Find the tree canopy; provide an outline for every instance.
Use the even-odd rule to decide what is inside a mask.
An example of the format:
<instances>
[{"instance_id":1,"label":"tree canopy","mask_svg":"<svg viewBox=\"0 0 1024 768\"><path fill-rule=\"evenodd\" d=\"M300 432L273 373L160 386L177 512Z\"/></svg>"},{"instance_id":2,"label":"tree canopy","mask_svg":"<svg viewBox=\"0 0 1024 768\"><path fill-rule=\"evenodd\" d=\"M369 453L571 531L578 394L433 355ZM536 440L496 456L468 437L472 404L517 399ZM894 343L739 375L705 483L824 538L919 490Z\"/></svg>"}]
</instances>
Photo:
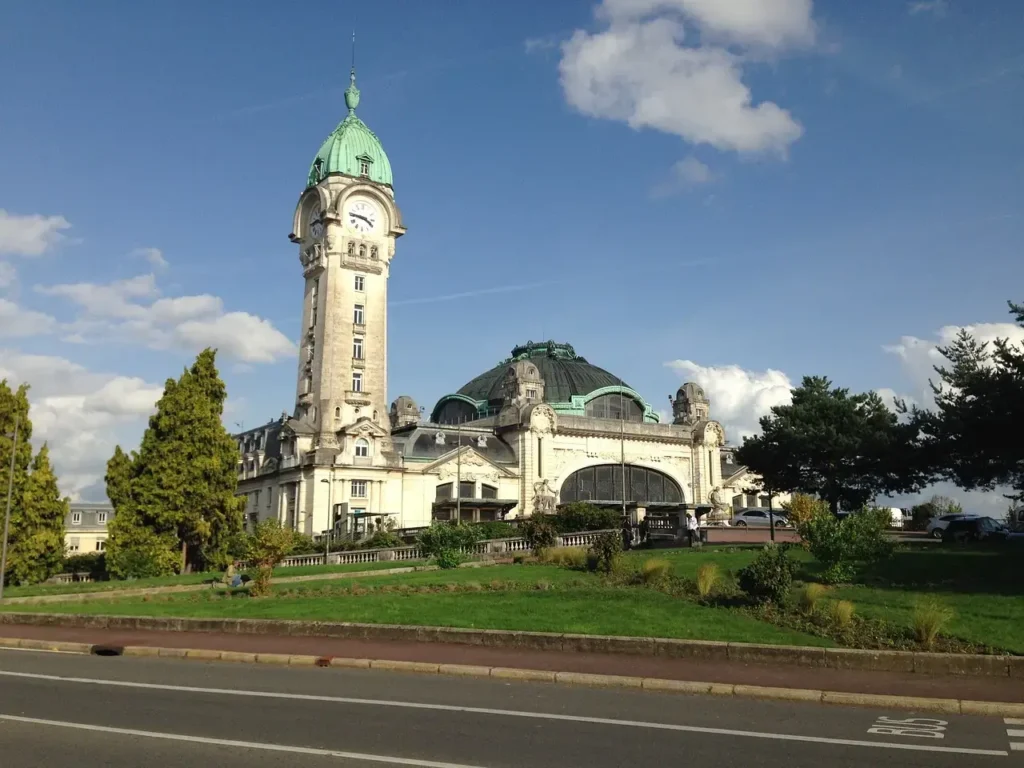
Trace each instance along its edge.
<instances>
[{"instance_id":1,"label":"tree canopy","mask_svg":"<svg viewBox=\"0 0 1024 768\"><path fill-rule=\"evenodd\" d=\"M961 330L952 343L938 349L949 364L934 367L940 381L931 383L935 404L934 409L914 408L910 410L912 421L921 430L923 459L933 471L966 490L992 490L998 486L1007 486L1013 490L1011 498L1024 502L1024 445L1020 438L1024 425L1024 349L1004 339L998 339L991 345L980 343L966 330ZM1024 306L1009 302L1010 311L1018 325L1024 328Z\"/></svg>"},{"instance_id":2,"label":"tree canopy","mask_svg":"<svg viewBox=\"0 0 1024 768\"><path fill-rule=\"evenodd\" d=\"M243 500L236 497L238 453L237 446L221 422L227 391L215 367L215 350L204 350L178 380L167 380L163 394L143 436L139 450L129 458L118 446L109 463L106 477L108 494L116 510L108 558L113 573L129 567L166 572L171 565L165 549L170 545L178 550L177 571L225 566L241 533Z\"/></svg>"},{"instance_id":3,"label":"tree canopy","mask_svg":"<svg viewBox=\"0 0 1024 768\"><path fill-rule=\"evenodd\" d=\"M800 386L793 389L792 404L772 407L770 414L760 420L762 434L745 440L737 454L737 460L762 477L765 490L807 493L827 501L832 512L859 508L878 495L919 490L928 478L918 459L915 425L900 421L896 413L890 411L876 393L852 394L845 388L834 388L825 377L805 377Z\"/></svg>"}]
</instances>

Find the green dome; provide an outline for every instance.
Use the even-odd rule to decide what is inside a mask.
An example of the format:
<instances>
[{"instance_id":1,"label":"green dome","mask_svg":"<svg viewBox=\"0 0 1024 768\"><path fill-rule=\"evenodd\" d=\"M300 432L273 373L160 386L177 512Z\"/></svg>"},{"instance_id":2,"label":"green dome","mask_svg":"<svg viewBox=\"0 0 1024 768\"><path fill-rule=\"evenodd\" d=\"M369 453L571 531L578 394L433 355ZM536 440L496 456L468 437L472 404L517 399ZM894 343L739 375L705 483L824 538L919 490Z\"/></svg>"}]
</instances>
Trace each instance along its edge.
<instances>
[{"instance_id":1,"label":"green dome","mask_svg":"<svg viewBox=\"0 0 1024 768\"><path fill-rule=\"evenodd\" d=\"M393 184L392 170L387 156L378 138L355 113L361 95L355 84L355 72L353 68L350 77L350 84L345 93L345 101L348 108L348 115L331 133L322 144L310 168L307 186L314 186L327 176L336 173L355 177L363 176L374 182L389 186Z\"/></svg>"},{"instance_id":2,"label":"green dome","mask_svg":"<svg viewBox=\"0 0 1024 768\"><path fill-rule=\"evenodd\" d=\"M513 349L511 357L469 382L458 390L458 394L480 401L498 401L502 399L502 384L506 368L510 362L528 359L537 366L540 376L545 380L544 397L545 402L569 402L573 396L584 395L606 387L623 387L629 389L628 384L610 372L589 363L583 358L577 355L571 345L549 341L541 343L529 342Z\"/></svg>"}]
</instances>

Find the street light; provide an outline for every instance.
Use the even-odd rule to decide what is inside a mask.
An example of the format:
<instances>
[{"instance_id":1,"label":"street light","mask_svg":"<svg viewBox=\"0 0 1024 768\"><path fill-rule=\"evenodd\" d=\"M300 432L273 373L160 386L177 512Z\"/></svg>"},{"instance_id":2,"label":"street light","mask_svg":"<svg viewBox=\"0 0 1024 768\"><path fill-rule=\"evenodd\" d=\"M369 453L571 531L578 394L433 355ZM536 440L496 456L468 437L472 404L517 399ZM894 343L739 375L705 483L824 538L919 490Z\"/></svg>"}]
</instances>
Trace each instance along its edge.
<instances>
[{"instance_id":1,"label":"street light","mask_svg":"<svg viewBox=\"0 0 1024 768\"><path fill-rule=\"evenodd\" d=\"M326 483L328 486L328 519L329 527L324 536L325 540L325 556L324 566L328 564L329 549L330 543L330 533L333 528L333 522L332 518L333 514L332 499L333 483L331 479L321 479L320 483Z\"/></svg>"},{"instance_id":2,"label":"street light","mask_svg":"<svg viewBox=\"0 0 1024 768\"><path fill-rule=\"evenodd\" d=\"M13 487L13 481L18 438L19 420L19 413L15 412L15 421L11 452L11 458L3 533L2 548L0 548L0 601L3 597L3 592L6 575L6 566L9 530L10 515Z\"/></svg>"}]
</instances>

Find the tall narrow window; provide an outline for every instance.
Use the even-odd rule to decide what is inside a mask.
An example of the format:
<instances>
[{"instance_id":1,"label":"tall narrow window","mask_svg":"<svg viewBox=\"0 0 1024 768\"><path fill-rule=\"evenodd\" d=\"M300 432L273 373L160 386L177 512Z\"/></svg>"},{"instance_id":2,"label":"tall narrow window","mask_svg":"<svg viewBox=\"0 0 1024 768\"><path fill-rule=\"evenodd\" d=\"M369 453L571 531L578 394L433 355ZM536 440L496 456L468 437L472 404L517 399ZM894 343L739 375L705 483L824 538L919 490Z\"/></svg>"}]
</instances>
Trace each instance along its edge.
<instances>
[{"instance_id":1,"label":"tall narrow window","mask_svg":"<svg viewBox=\"0 0 1024 768\"><path fill-rule=\"evenodd\" d=\"M363 338L359 337L355 337L353 340L353 358L359 360L363 359Z\"/></svg>"},{"instance_id":2,"label":"tall narrow window","mask_svg":"<svg viewBox=\"0 0 1024 768\"><path fill-rule=\"evenodd\" d=\"M370 165L368 161L362 160L359 162L360 175L365 176L369 176L369 171Z\"/></svg>"},{"instance_id":3,"label":"tall narrow window","mask_svg":"<svg viewBox=\"0 0 1024 768\"><path fill-rule=\"evenodd\" d=\"M352 391L358 393L363 391L363 387L362 372L354 372L352 379Z\"/></svg>"},{"instance_id":4,"label":"tall narrow window","mask_svg":"<svg viewBox=\"0 0 1024 768\"><path fill-rule=\"evenodd\" d=\"M351 480L351 497L356 498L367 498L367 480Z\"/></svg>"},{"instance_id":5,"label":"tall narrow window","mask_svg":"<svg viewBox=\"0 0 1024 768\"><path fill-rule=\"evenodd\" d=\"M364 325L364 305L358 304L354 305L353 322L358 325Z\"/></svg>"},{"instance_id":6,"label":"tall narrow window","mask_svg":"<svg viewBox=\"0 0 1024 768\"><path fill-rule=\"evenodd\" d=\"M107 512L97 512L97 524L104 525L107 521Z\"/></svg>"},{"instance_id":7,"label":"tall narrow window","mask_svg":"<svg viewBox=\"0 0 1024 768\"><path fill-rule=\"evenodd\" d=\"M341 416L341 408L339 407L335 407L335 418L340 418Z\"/></svg>"},{"instance_id":8,"label":"tall narrow window","mask_svg":"<svg viewBox=\"0 0 1024 768\"><path fill-rule=\"evenodd\" d=\"M303 394L308 394L312 391L313 385L313 381L312 376L308 375L303 379Z\"/></svg>"},{"instance_id":9,"label":"tall narrow window","mask_svg":"<svg viewBox=\"0 0 1024 768\"><path fill-rule=\"evenodd\" d=\"M365 458L369 456L369 444L366 439L360 438L355 442L355 456L361 458Z\"/></svg>"},{"instance_id":10,"label":"tall narrow window","mask_svg":"<svg viewBox=\"0 0 1024 768\"><path fill-rule=\"evenodd\" d=\"M80 525L82 520L81 512L72 512L72 525Z\"/></svg>"},{"instance_id":11,"label":"tall narrow window","mask_svg":"<svg viewBox=\"0 0 1024 768\"><path fill-rule=\"evenodd\" d=\"M363 292L365 289L365 277L362 275L354 275L354 287L355 291L359 292Z\"/></svg>"}]
</instances>

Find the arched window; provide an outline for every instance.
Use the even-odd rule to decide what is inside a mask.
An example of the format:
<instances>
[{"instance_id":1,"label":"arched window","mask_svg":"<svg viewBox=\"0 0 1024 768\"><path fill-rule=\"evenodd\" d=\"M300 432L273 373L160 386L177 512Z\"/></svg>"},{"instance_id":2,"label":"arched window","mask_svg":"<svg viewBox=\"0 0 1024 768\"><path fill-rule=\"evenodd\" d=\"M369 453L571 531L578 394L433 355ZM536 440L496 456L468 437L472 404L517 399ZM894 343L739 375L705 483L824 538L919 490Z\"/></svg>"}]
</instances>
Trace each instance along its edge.
<instances>
[{"instance_id":1,"label":"arched window","mask_svg":"<svg viewBox=\"0 0 1024 768\"><path fill-rule=\"evenodd\" d=\"M365 458L369 456L369 442L363 438L358 438L355 443L355 456L358 458Z\"/></svg>"},{"instance_id":2,"label":"arched window","mask_svg":"<svg viewBox=\"0 0 1024 768\"><path fill-rule=\"evenodd\" d=\"M452 498L453 483L437 484L435 491L435 500L447 500Z\"/></svg>"},{"instance_id":3,"label":"arched window","mask_svg":"<svg viewBox=\"0 0 1024 768\"><path fill-rule=\"evenodd\" d=\"M453 399L444 403L437 415L436 423L443 424L453 424L462 423L473 420L477 418L477 412L475 407L461 400Z\"/></svg>"},{"instance_id":4,"label":"arched window","mask_svg":"<svg viewBox=\"0 0 1024 768\"><path fill-rule=\"evenodd\" d=\"M335 418L340 418L341 416L341 408L339 407L335 407L334 412Z\"/></svg>"},{"instance_id":5,"label":"arched window","mask_svg":"<svg viewBox=\"0 0 1024 768\"><path fill-rule=\"evenodd\" d=\"M605 464L585 468L571 474L562 485L560 491L560 503L566 503L577 501L612 502L620 503L623 499L623 467L618 464ZM642 467L627 465L625 469L625 500L639 504L653 504L657 503L680 504L684 502L682 490L678 483L670 477L659 471Z\"/></svg>"},{"instance_id":6,"label":"arched window","mask_svg":"<svg viewBox=\"0 0 1024 768\"><path fill-rule=\"evenodd\" d=\"M643 422L643 408L631 396L614 393L610 393L595 398L586 403L586 417L617 420L623 419L630 422Z\"/></svg>"}]
</instances>

